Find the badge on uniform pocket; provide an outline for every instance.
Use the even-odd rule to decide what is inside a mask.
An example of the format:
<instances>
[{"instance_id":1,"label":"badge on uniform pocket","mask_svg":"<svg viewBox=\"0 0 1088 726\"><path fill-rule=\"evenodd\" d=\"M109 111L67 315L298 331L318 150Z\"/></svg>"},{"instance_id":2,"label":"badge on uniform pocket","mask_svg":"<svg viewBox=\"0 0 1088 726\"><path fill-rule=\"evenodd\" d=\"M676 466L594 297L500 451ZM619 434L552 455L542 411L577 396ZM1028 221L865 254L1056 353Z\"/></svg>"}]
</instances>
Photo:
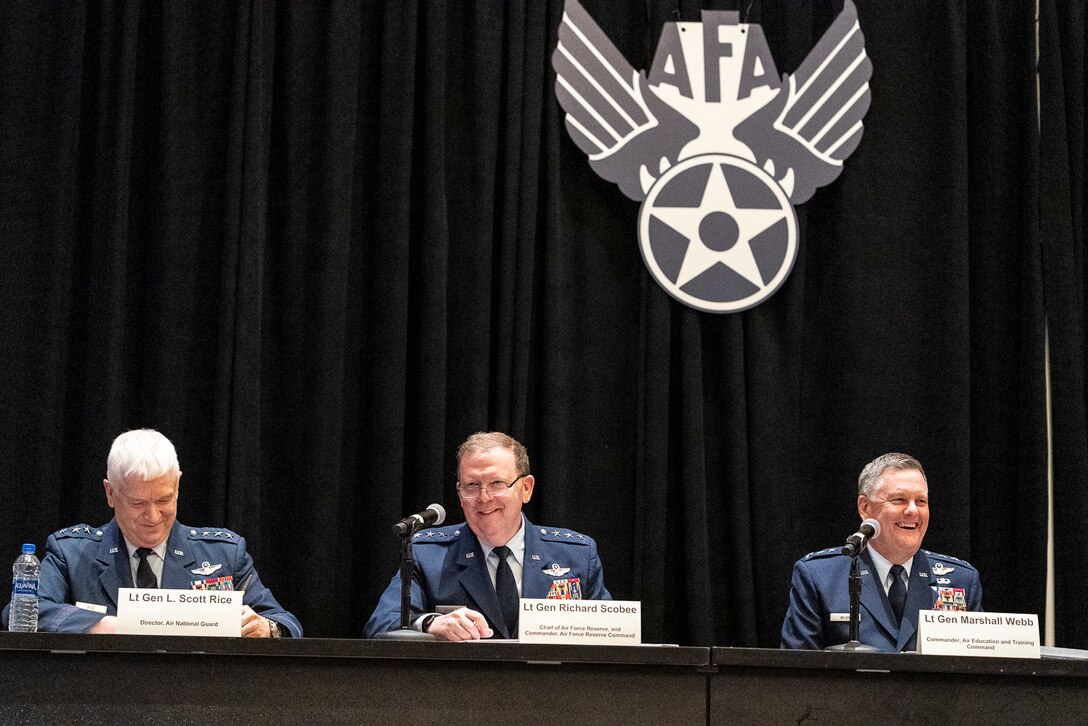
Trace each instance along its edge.
<instances>
[{"instance_id":1,"label":"badge on uniform pocket","mask_svg":"<svg viewBox=\"0 0 1088 726\"><path fill-rule=\"evenodd\" d=\"M931 609L935 610L950 611L967 611L966 597L964 588L943 587L934 587L935 597L935 601Z\"/></svg>"},{"instance_id":2,"label":"badge on uniform pocket","mask_svg":"<svg viewBox=\"0 0 1088 726\"><path fill-rule=\"evenodd\" d=\"M547 599L551 599L578 600L582 599L582 595L580 583L580 578L566 578L553 580L551 586L547 595Z\"/></svg>"},{"instance_id":3,"label":"badge on uniform pocket","mask_svg":"<svg viewBox=\"0 0 1088 726\"><path fill-rule=\"evenodd\" d=\"M192 581L191 585L193 590L226 591L234 591L232 575L223 577Z\"/></svg>"}]
</instances>

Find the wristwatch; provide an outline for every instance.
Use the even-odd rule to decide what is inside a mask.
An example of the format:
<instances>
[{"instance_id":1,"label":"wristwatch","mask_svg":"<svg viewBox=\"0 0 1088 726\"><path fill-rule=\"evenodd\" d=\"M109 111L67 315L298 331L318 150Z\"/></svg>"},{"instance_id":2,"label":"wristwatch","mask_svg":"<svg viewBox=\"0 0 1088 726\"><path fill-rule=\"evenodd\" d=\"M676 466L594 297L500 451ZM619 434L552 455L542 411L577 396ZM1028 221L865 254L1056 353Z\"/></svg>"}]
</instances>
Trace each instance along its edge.
<instances>
[{"instance_id":1,"label":"wristwatch","mask_svg":"<svg viewBox=\"0 0 1088 726\"><path fill-rule=\"evenodd\" d=\"M424 617L420 624L420 628L422 632L427 633L430 626L433 620L439 616L435 612Z\"/></svg>"},{"instance_id":2,"label":"wristwatch","mask_svg":"<svg viewBox=\"0 0 1088 726\"><path fill-rule=\"evenodd\" d=\"M283 637L283 633L280 626L278 622L267 618L269 625L270 638L279 638Z\"/></svg>"}]
</instances>

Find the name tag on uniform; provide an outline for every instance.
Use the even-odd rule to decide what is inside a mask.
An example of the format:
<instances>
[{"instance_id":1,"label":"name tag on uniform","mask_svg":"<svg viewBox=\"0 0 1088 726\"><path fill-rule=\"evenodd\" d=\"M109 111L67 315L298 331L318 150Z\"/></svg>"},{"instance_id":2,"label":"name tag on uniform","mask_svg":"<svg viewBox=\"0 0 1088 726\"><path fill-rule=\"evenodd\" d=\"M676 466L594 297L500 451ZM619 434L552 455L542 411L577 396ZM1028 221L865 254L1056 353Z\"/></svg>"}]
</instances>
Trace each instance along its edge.
<instances>
[{"instance_id":1,"label":"name tag on uniform","mask_svg":"<svg viewBox=\"0 0 1088 726\"><path fill-rule=\"evenodd\" d=\"M850 613L830 613L829 618L830 622L850 622ZM859 612L859 623L861 618Z\"/></svg>"},{"instance_id":2,"label":"name tag on uniform","mask_svg":"<svg viewBox=\"0 0 1088 726\"><path fill-rule=\"evenodd\" d=\"M92 603L80 602L76 601L75 607L98 613L105 614L109 611L106 606Z\"/></svg>"}]
</instances>

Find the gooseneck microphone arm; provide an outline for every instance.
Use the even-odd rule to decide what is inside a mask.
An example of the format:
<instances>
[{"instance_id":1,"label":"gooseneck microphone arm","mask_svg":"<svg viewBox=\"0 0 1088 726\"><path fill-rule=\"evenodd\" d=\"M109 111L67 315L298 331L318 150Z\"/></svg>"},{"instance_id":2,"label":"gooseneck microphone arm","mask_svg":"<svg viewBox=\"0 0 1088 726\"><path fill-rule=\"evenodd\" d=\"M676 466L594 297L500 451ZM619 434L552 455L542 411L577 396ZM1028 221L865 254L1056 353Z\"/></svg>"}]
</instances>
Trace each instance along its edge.
<instances>
[{"instance_id":1,"label":"gooseneck microphone arm","mask_svg":"<svg viewBox=\"0 0 1088 726\"><path fill-rule=\"evenodd\" d=\"M412 541L416 532L428 526L440 524L445 520L445 509L439 504L432 504L422 512L403 519L393 527L394 532L400 538L401 550L400 576L401 586L401 607L400 628L376 636L385 639L412 640L435 640L433 635L416 631L411 625L411 589L414 573L414 559Z\"/></svg>"},{"instance_id":2,"label":"gooseneck microphone arm","mask_svg":"<svg viewBox=\"0 0 1088 726\"><path fill-rule=\"evenodd\" d=\"M859 562L860 556L870 540L878 536L880 532L880 524L877 520L869 518L863 521L858 531L851 535L842 549L842 554L849 555L851 559L848 582L850 603L849 624L849 639L848 643L829 646L826 650L865 652L876 652L875 647L860 643L859 637L860 625L860 600L862 585Z\"/></svg>"},{"instance_id":3,"label":"gooseneck microphone arm","mask_svg":"<svg viewBox=\"0 0 1088 726\"><path fill-rule=\"evenodd\" d=\"M860 553L851 556L851 571L849 577L850 611L849 632L849 643L859 643L860 615L860 598L862 586L859 564Z\"/></svg>"},{"instance_id":4,"label":"gooseneck microphone arm","mask_svg":"<svg viewBox=\"0 0 1088 726\"><path fill-rule=\"evenodd\" d=\"M402 555L401 560L401 629L411 629L410 618L410 608L411 584L414 573L414 558L412 550L412 535L417 531L427 526L441 524L445 518L445 510L440 504L434 503L422 512L403 519L394 526L394 530L401 538Z\"/></svg>"},{"instance_id":5,"label":"gooseneck microphone arm","mask_svg":"<svg viewBox=\"0 0 1088 726\"><path fill-rule=\"evenodd\" d=\"M410 630L410 608L411 584L414 571L414 561L411 536L401 536L401 565L400 569L401 589L401 621L400 626L402 630Z\"/></svg>"}]
</instances>

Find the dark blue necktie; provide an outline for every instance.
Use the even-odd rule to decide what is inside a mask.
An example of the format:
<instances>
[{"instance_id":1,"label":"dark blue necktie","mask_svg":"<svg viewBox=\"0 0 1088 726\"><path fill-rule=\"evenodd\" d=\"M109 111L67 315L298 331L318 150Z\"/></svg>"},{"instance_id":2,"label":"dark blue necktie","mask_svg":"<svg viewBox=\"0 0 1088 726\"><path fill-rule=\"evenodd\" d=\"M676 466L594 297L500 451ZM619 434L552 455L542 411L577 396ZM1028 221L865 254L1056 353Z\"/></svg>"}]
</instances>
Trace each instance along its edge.
<instances>
[{"instance_id":1,"label":"dark blue necktie","mask_svg":"<svg viewBox=\"0 0 1088 726\"><path fill-rule=\"evenodd\" d=\"M900 565L894 565L890 570L893 579L888 592L888 599L896 619L896 623L901 623L905 605L907 589L902 577L905 569Z\"/></svg>"},{"instance_id":2,"label":"dark blue necktie","mask_svg":"<svg viewBox=\"0 0 1088 726\"><path fill-rule=\"evenodd\" d=\"M513 573L507 561L507 557L511 551L507 546L500 546L493 549L498 558L498 565L495 584L498 599L509 637L517 637L517 630L519 599L517 588Z\"/></svg>"},{"instance_id":3,"label":"dark blue necktie","mask_svg":"<svg viewBox=\"0 0 1088 726\"><path fill-rule=\"evenodd\" d=\"M158 583L154 573L148 560L148 556L152 553L153 549L142 547L135 550L140 559L137 569L136 578L136 586L139 588L158 588Z\"/></svg>"}]
</instances>

